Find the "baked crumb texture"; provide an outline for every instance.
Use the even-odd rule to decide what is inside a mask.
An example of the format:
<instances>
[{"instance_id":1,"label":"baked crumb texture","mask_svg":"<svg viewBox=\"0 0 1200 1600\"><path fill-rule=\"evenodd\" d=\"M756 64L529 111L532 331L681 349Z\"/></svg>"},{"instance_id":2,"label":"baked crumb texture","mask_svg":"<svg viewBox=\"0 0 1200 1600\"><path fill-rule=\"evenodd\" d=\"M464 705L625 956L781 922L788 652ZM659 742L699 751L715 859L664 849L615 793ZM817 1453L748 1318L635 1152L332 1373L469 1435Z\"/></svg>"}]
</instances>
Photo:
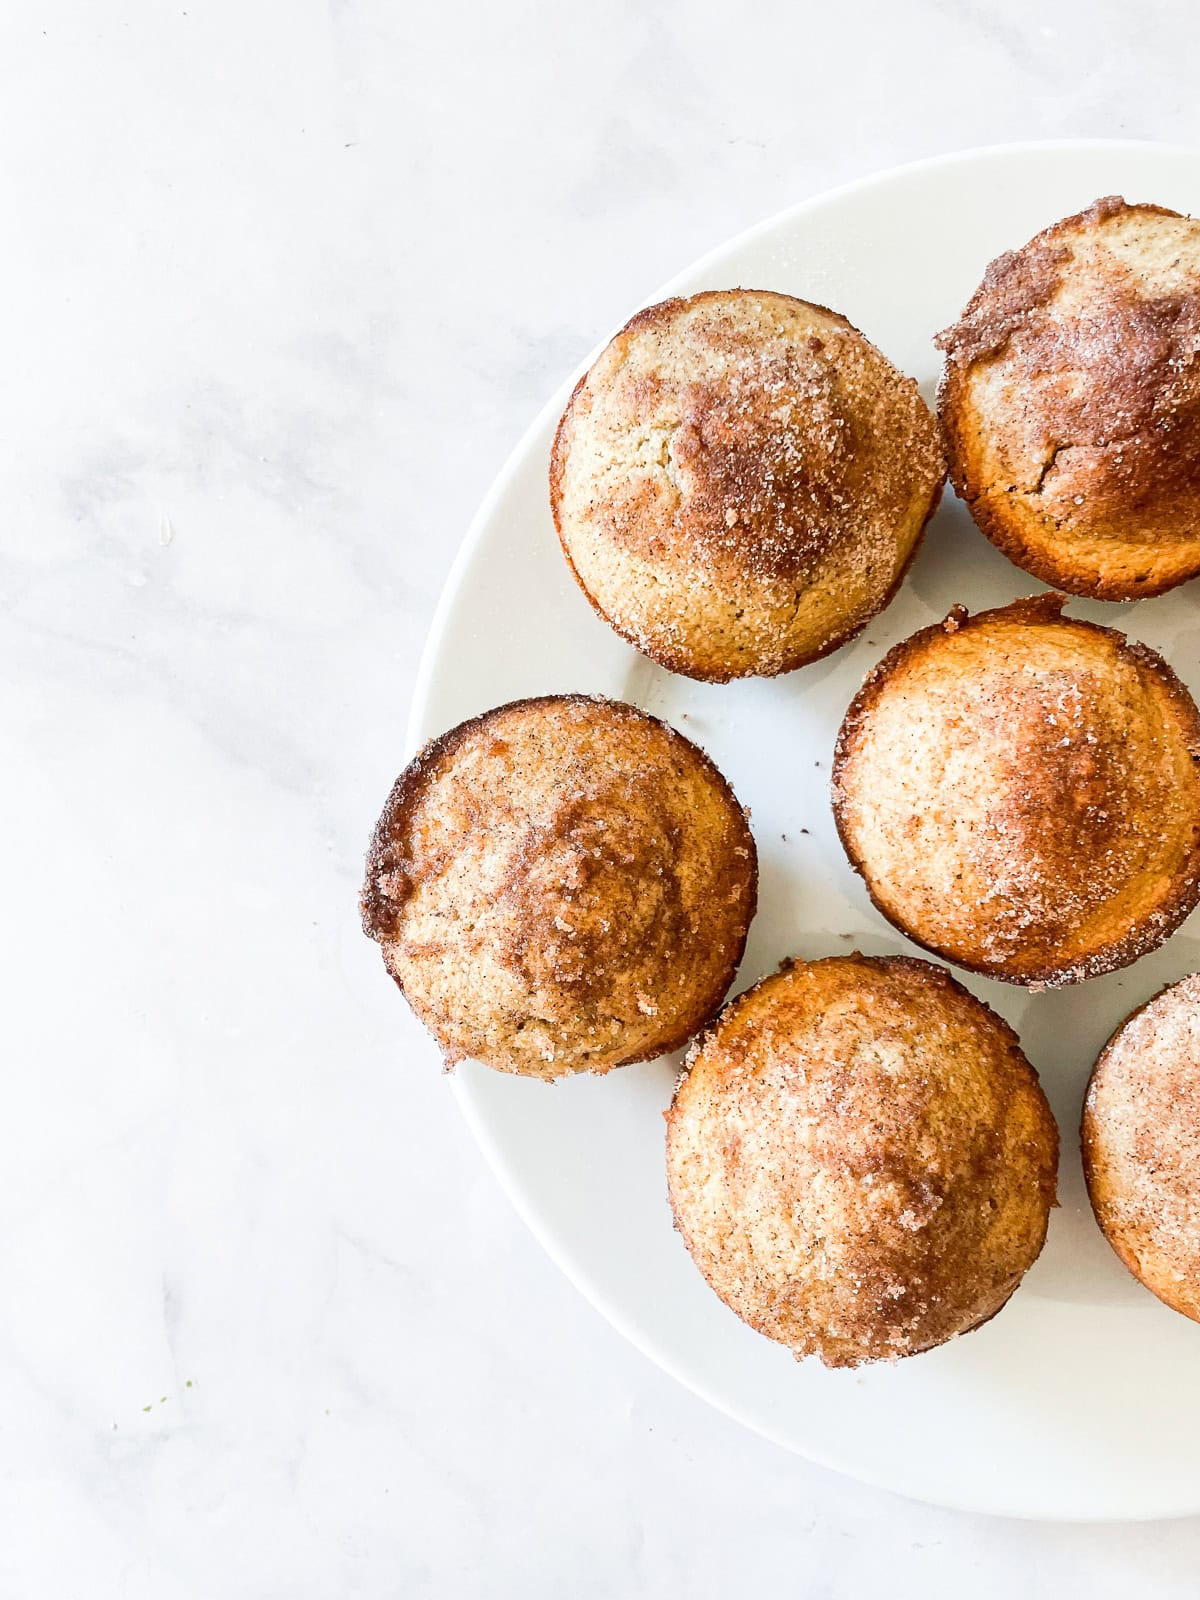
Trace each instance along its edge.
<instances>
[{"instance_id":1,"label":"baked crumb texture","mask_svg":"<svg viewBox=\"0 0 1200 1600\"><path fill-rule=\"evenodd\" d=\"M640 312L612 341L575 389L556 433L550 468L551 505L564 553L598 613L638 649L673 671L711 681L786 672L832 651L860 630L892 597L939 497L946 469L938 429L916 386L837 313L781 294L735 289L670 300Z\"/></svg>"},{"instance_id":2,"label":"baked crumb texture","mask_svg":"<svg viewBox=\"0 0 1200 1600\"><path fill-rule=\"evenodd\" d=\"M1200 573L1200 222L1162 208L1109 197L1043 231L1023 248L994 260L959 322L938 337L947 358L939 402L953 482L981 529L1013 562L1044 581L1075 594L1115 601L1160 593Z\"/></svg>"},{"instance_id":3,"label":"baked crumb texture","mask_svg":"<svg viewBox=\"0 0 1200 1600\"><path fill-rule=\"evenodd\" d=\"M1017 984L1062 985L1111 971L1155 948L1178 926L1200 897L1200 716L1187 690L1158 654L1113 630L1061 616L1062 598L1048 594L970 617L959 607L943 623L920 631L888 653L852 701L837 739L833 775L834 814L843 845L880 911L914 941L966 968Z\"/></svg>"},{"instance_id":4,"label":"baked crumb texture","mask_svg":"<svg viewBox=\"0 0 1200 1600\"><path fill-rule=\"evenodd\" d=\"M362 905L365 932L381 944L386 965L415 1012L440 1042L448 1065L468 1056L504 1071L550 1079L581 1070L602 1071L679 1048L708 1021L726 992L742 954L756 899L756 851L745 814L709 757L666 724L630 706L596 697L558 696L515 702L464 723L427 746L396 782L370 846Z\"/></svg>"},{"instance_id":5,"label":"baked crumb texture","mask_svg":"<svg viewBox=\"0 0 1200 1600\"><path fill-rule=\"evenodd\" d=\"M1083 1161L1090 1199L1100 1226L1120 1259L1143 1284L1170 1307L1200 1322L1200 976L1193 975L1162 991L1121 1025L1096 1063L1085 1099L1082 1130Z\"/></svg>"},{"instance_id":6,"label":"baked crumb texture","mask_svg":"<svg viewBox=\"0 0 1200 1600\"><path fill-rule=\"evenodd\" d=\"M709 1033L695 1044L666 1120L669 1192L678 1227L701 1273L723 1301L756 1330L806 1356L838 1368L897 1358L930 1348L985 1322L1002 1308L1042 1248L1056 1183L1058 1131L1035 1074L1008 1025L939 967L906 957L875 959L857 954L789 964L728 1005Z\"/></svg>"}]
</instances>

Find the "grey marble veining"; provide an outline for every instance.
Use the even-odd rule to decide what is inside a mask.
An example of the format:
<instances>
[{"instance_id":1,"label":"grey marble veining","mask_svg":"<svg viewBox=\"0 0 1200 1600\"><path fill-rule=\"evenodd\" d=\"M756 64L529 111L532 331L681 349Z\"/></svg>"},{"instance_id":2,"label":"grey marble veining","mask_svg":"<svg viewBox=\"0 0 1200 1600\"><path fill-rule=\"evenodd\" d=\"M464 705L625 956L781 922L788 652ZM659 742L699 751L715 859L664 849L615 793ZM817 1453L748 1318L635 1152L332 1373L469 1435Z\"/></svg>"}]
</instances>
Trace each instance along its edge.
<instances>
[{"instance_id":1,"label":"grey marble veining","mask_svg":"<svg viewBox=\"0 0 1200 1600\"><path fill-rule=\"evenodd\" d=\"M421 1036L357 930L354 902L363 843L401 758L408 699L433 601L476 503L533 412L588 348L655 285L727 234L807 194L876 168L941 150L1022 137L1101 134L1194 141L1197 16L1168 3L794 5L452 3L53 0L0 18L4 325L0 436L5 491L0 551L4 1036L0 1172L0 1596L183 1597L726 1595L1193 1593L1200 1524L1091 1529L1022 1526L945 1514L843 1482L740 1431L652 1369L587 1307L540 1253L485 1170Z\"/></svg>"}]
</instances>

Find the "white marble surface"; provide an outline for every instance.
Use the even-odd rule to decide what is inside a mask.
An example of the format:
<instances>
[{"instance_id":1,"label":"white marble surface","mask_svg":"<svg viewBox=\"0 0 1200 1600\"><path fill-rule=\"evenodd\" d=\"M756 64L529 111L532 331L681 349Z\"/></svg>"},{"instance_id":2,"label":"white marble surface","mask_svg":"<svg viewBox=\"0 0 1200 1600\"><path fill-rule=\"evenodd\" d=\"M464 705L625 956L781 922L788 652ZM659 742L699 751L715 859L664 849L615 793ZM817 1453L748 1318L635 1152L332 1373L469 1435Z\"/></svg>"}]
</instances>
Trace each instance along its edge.
<instances>
[{"instance_id":1,"label":"white marble surface","mask_svg":"<svg viewBox=\"0 0 1200 1600\"><path fill-rule=\"evenodd\" d=\"M0 1596L23 1598L729 1595L1194 1595L1200 1522L1086 1529L967 1519L860 1488L783 1454L709 1411L627 1348L541 1256L483 1166L420 1034L357 931L354 902L365 835L400 759L408 696L433 600L477 499L537 405L630 304L709 245L796 198L872 169L949 148L1028 136L1113 135L1194 141L1199 17L1173 4L1007 3L660 5L407 4L404 0L43 0L0 17L3 536L0 543L5 1042L0 1155Z\"/></svg>"}]
</instances>

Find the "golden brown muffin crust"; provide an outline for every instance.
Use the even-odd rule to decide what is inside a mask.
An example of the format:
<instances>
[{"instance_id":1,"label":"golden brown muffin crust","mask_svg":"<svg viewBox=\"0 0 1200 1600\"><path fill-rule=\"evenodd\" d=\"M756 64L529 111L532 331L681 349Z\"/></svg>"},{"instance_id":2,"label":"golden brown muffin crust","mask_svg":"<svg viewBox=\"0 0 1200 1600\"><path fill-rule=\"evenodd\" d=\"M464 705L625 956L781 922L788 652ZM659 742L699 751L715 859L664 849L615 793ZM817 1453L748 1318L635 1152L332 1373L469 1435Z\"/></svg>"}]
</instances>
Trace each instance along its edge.
<instances>
[{"instance_id":1,"label":"golden brown muffin crust","mask_svg":"<svg viewBox=\"0 0 1200 1600\"><path fill-rule=\"evenodd\" d=\"M673 299L642 311L617 335L577 385L557 430L549 469L552 509L564 553L593 608L636 647L672 670L712 681L787 671L836 648L874 616L893 595L940 493L945 469L936 424L916 389L843 316L785 295L732 289Z\"/></svg>"},{"instance_id":2,"label":"golden brown muffin crust","mask_svg":"<svg viewBox=\"0 0 1200 1600\"><path fill-rule=\"evenodd\" d=\"M1061 615L1062 597L1046 595L969 617L963 608L897 646L870 675L849 708L837 740L833 773L834 815L844 847L879 910L914 941L963 966L1009 982L1058 985L1124 966L1165 939L1200 899L1200 716L1185 687L1157 654L1114 631Z\"/></svg>"},{"instance_id":3,"label":"golden brown muffin crust","mask_svg":"<svg viewBox=\"0 0 1200 1600\"><path fill-rule=\"evenodd\" d=\"M1101 1229L1126 1267L1167 1305L1200 1322L1200 975L1193 975L1159 993L1118 1028L1097 1061L1086 1093L1082 1125L1082 1151L1089 1196Z\"/></svg>"},{"instance_id":4,"label":"golden brown muffin crust","mask_svg":"<svg viewBox=\"0 0 1200 1600\"><path fill-rule=\"evenodd\" d=\"M1041 1250L1055 1191L1057 1128L1034 1074L1009 1026L935 965L902 957L875 959L857 954L789 964L728 1005L691 1054L668 1115L668 1188L678 1227L702 1274L722 1299L756 1330L832 1367L915 1354L986 1321L1002 1307Z\"/></svg>"},{"instance_id":5,"label":"golden brown muffin crust","mask_svg":"<svg viewBox=\"0 0 1200 1600\"><path fill-rule=\"evenodd\" d=\"M1072 593L1114 600L1160 593L1200 572L1200 223L1158 206L1128 204L1109 196L993 262L959 322L936 340L948 356L939 401L954 485L989 538L1025 571Z\"/></svg>"},{"instance_id":6,"label":"golden brown muffin crust","mask_svg":"<svg viewBox=\"0 0 1200 1600\"><path fill-rule=\"evenodd\" d=\"M462 724L426 747L397 781L372 839L362 900L364 930L382 945L386 966L422 1021L440 1041L449 1064L468 1055L503 1070L550 1078L579 1070L601 1071L680 1048L718 1007L740 960L756 897L756 853L745 815L710 758L673 729L634 707L601 698L567 695L513 702Z\"/></svg>"}]
</instances>

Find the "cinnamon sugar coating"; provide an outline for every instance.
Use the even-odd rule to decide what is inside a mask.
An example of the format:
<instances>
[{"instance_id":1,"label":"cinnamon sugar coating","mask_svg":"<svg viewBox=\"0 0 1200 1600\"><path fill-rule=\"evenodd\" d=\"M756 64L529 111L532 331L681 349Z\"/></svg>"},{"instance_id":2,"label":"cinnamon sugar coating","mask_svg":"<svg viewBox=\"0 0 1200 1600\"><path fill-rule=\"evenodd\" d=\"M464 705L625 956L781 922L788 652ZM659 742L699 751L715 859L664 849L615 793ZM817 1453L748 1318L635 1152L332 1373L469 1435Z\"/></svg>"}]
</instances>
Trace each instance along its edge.
<instances>
[{"instance_id":1,"label":"cinnamon sugar coating","mask_svg":"<svg viewBox=\"0 0 1200 1600\"><path fill-rule=\"evenodd\" d=\"M1115 631L1061 616L1062 598L1048 594L969 618L962 608L896 647L869 676L848 710L837 741L833 777L834 812L843 845L880 911L919 944L963 966L1013 983L1059 985L1125 966L1166 938L1200 899L1200 714L1184 686L1157 654Z\"/></svg>"},{"instance_id":2,"label":"cinnamon sugar coating","mask_svg":"<svg viewBox=\"0 0 1200 1600\"><path fill-rule=\"evenodd\" d=\"M1086 1094L1082 1126L1082 1150L1089 1195L1098 1223L1122 1262L1159 1300L1200 1322L1200 975L1193 975L1160 992L1119 1027L1097 1061Z\"/></svg>"},{"instance_id":3,"label":"cinnamon sugar coating","mask_svg":"<svg viewBox=\"0 0 1200 1600\"><path fill-rule=\"evenodd\" d=\"M892 598L941 491L945 467L937 425L915 386L840 315L788 296L765 291L727 290L670 300L642 311L614 338L578 385L557 428L550 469L551 506L564 552L593 607L637 648L673 671L712 681L789 671L838 647Z\"/></svg>"},{"instance_id":4,"label":"cinnamon sugar coating","mask_svg":"<svg viewBox=\"0 0 1200 1600\"><path fill-rule=\"evenodd\" d=\"M722 1000L741 957L756 898L756 852L745 814L710 758L675 730L633 707L598 697L557 696L511 703L465 723L429 744L398 779L372 839L362 900L364 930L381 944L387 968L451 1063L470 1056L500 1070L550 1078L581 1070L600 1072L680 1047L707 1021Z\"/></svg>"},{"instance_id":5,"label":"cinnamon sugar coating","mask_svg":"<svg viewBox=\"0 0 1200 1600\"><path fill-rule=\"evenodd\" d=\"M994 260L958 323L938 337L947 357L939 404L954 485L984 533L1018 566L1065 591L1106 600L1158 594L1200 573L1200 222L1162 208L1109 197L1043 231L1024 247Z\"/></svg>"},{"instance_id":6,"label":"cinnamon sugar coating","mask_svg":"<svg viewBox=\"0 0 1200 1600\"><path fill-rule=\"evenodd\" d=\"M728 1306L759 1332L830 1366L851 1366L918 1353L979 1325L1001 1309L1041 1250L1055 1193L1058 1131L1040 1086L1010 1027L936 965L906 958L875 959L858 954L790 964L729 1004L691 1054L666 1121L669 1192L678 1227L702 1275Z\"/></svg>"}]
</instances>

